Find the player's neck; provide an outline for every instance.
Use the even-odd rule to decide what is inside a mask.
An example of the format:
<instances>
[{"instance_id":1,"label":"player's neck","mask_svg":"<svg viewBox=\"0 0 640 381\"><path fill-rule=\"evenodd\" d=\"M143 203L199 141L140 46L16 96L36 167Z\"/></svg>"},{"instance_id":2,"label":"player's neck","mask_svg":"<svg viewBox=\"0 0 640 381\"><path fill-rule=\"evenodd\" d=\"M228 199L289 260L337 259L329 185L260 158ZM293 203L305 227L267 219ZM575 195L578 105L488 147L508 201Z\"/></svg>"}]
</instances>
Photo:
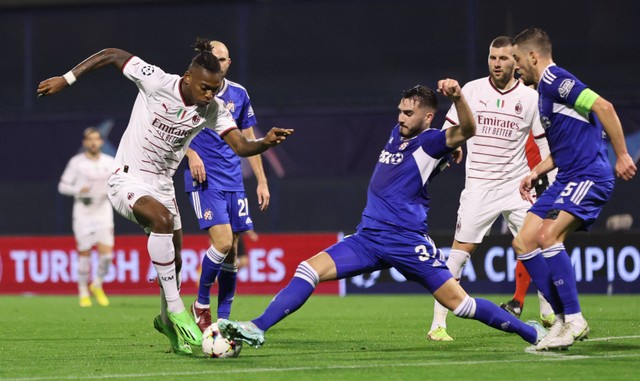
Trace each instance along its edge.
<instances>
[{"instance_id":1,"label":"player's neck","mask_svg":"<svg viewBox=\"0 0 640 381\"><path fill-rule=\"evenodd\" d=\"M511 89L515 84L517 80L516 79L512 77L506 82L498 82L494 80L494 79L490 77L490 80L495 87L499 90L504 91Z\"/></svg>"},{"instance_id":2,"label":"player's neck","mask_svg":"<svg viewBox=\"0 0 640 381\"><path fill-rule=\"evenodd\" d=\"M100 152L95 153L91 153L87 151L85 151L85 155L91 160L98 160L100 155Z\"/></svg>"}]
</instances>

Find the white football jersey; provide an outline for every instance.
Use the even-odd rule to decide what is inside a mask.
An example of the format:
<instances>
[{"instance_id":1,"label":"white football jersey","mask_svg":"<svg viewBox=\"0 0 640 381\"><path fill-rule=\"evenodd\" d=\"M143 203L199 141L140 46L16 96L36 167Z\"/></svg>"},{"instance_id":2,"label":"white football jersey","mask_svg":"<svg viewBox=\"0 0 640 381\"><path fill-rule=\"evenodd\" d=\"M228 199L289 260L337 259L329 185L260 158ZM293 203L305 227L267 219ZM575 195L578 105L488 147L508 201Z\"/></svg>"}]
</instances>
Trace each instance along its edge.
<instances>
[{"instance_id":1,"label":"white football jersey","mask_svg":"<svg viewBox=\"0 0 640 381\"><path fill-rule=\"evenodd\" d=\"M219 99L214 97L206 107L186 106L180 88L182 80L180 76L166 73L158 67L147 63L138 57L133 56L122 68L123 74L138 85L139 90L127 128L122 137L117 151L115 172L119 170L145 178L153 178L166 185L172 185L172 177L185 154L190 142L197 133L205 127L211 129L221 136L236 127L235 121Z\"/></svg>"},{"instance_id":2,"label":"white football jersey","mask_svg":"<svg viewBox=\"0 0 640 381\"><path fill-rule=\"evenodd\" d=\"M536 140L546 135L539 119L537 92L517 81L512 88L502 91L494 86L489 77L486 77L469 82L462 88L462 92L473 113L476 123L476 135L467 141L466 180L465 188L497 188L512 187L517 189L522 178L528 175L529 169L525 153L525 145L531 129ZM458 124L458 115L453 105L448 112L443 129Z\"/></svg>"},{"instance_id":3,"label":"white football jersey","mask_svg":"<svg viewBox=\"0 0 640 381\"><path fill-rule=\"evenodd\" d=\"M61 177L58 187L60 193L74 197L73 216L74 220L81 220L97 218L102 218L112 221L109 223L113 224L113 214L111 205L107 198L107 181L111 174L114 163L114 159L112 156L102 153L95 159L91 159L83 152L72 157L69 161ZM85 193L79 193L82 188L87 188L90 190Z\"/></svg>"}]
</instances>

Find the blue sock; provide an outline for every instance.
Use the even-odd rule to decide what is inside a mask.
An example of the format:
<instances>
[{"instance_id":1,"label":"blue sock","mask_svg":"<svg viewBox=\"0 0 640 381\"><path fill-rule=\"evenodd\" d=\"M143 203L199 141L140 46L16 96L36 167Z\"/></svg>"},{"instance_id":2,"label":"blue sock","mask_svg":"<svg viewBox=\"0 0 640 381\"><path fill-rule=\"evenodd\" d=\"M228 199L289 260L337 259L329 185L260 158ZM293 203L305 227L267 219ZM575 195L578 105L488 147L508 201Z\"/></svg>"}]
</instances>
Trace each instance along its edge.
<instances>
[{"instance_id":1,"label":"blue sock","mask_svg":"<svg viewBox=\"0 0 640 381\"><path fill-rule=\"evenodd\" d=\"M212 246L210 246L205 255L202 262L197 301L201 304L206 305L210 305L210 290L213 283L218 275L222 262L226 255L219 252Z\"/></svg>"},{"instance_id":2,"label":"blue sock","mask_svg":"<svg viewBox=\"0 0 640 381\"><path fill-rule=\"evenodd\" d=\"M558 295L556 288L553 283L553 278L547 262L544 257L540 254L540 250L536 248L533 252L518 256L530 275L535 286L543 295L550 304L557 315L563 313L563 308L562 303Z\"/></svg>"},{"instance_id":3,"label":"blue sock","mask_svg":"<svg viewBox=\"0 0 640 381\"><path fill-rule=\"evenodd\" d=\"M453 311L456 316L475 319L487 325L504 332L512 333L516 333L526 341L533 344L537 341L537 333L536 329L524 323L515 317L491 302L487 300L478 298L472 298L467 296L460 306Z\"/></svg>"},{"instance_id":4,"label":"blue sock","mask_svg":"<svg viewBox=\"0 0 640 381\"><path fill-rule=\"evenodd\" d=\"M220 319L228 319L230 315L232 303L235 295L237 274L237 267L233 264L228 264L224 263L221 267L218 277L218 284L219 288L218 293L218 302L217 317Z\"/></svg>"},{"instance_id":5,"label":"blue sock","mask_svg":"<svg viewBox=\"0 0 640 381\"><path fill-rule=\"evenodd\" d=\"M299 309L306 301L310 297L319 281L318 273L306 262L302 262L298 267L294 276L290 283L278 293L267 307L261 316L251 321L261 330L266 331L288 315Z\"/></svg>"},{"instance_id":6,"label":"blue sock","mask_svg":"<svg viewBox=\"0 0 640 381\"><path fill-rule=\"evenodd\" d=\"M567 253L563 244L557 244L541 251L544 256L552 274L552 277L565 313L567 315L581 312L578 296L575 275L570 258Z\"/></svg>"}]
</instances>

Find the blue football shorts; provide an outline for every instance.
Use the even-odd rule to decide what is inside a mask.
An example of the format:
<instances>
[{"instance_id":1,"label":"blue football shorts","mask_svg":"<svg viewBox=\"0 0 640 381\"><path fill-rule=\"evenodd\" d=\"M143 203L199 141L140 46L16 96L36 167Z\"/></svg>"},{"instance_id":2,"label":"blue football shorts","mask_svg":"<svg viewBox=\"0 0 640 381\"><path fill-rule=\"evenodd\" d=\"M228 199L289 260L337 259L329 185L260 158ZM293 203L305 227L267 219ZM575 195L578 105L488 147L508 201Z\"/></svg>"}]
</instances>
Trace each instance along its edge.
<instances>
[{"instance_id":1,"label":"blue football shorts","mask_svg":"<svg viewBox=\"0 0 640 381\"><path fill-rule=\"evenodd\" d=\"M442 286L452 275L447 267L442 253L435 245L431 238L426 235L409 231L392 231L361 229L356 233L347 237L325 250L331 257L335 263L337 270L337 278L341 279L392 267L397 270L408 279L417 282L426 288L432 293Z\"/></svg>"},{"instance_id":2,"label":"blue football shorts","mask_svg":"<svg viewBox=\"0 0 640 381\"><path fill-rule=\"evenodd\" d=\"M561 210L569 213L583 221L583 225L577 230L589 230L601 211L612 195L614 187L614 180L597 182L591 179L583 178L578 178L565 182L555 181L537 200L529 210L531 212L544 219L548 216L549 212L556 210Z\"/></svg>"},{"instance_id":3,"label":"blue football shorts","mask_svg":"<svg viewBox=\"0 0 640 381\"><path fill-rule=\"evenodd\" d=\"M200 228L204 230L208 229L212 226L224 224L230 224L233 232L241 232L253 229L253 224L249 214L248 201L244 191L224 191L211 189L189 192L190 200L198 220Z\"/></svg>"}]
</instances>

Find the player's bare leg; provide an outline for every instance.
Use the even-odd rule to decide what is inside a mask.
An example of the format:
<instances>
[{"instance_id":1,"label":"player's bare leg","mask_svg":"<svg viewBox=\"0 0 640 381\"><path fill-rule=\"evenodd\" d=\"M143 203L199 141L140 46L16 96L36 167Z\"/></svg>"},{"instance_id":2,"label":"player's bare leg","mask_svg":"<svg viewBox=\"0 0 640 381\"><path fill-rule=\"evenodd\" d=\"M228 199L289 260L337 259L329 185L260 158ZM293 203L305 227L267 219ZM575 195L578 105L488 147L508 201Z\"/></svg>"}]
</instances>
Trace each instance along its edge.
<instances>
[{"instance_id":1,"label":"player's bare leg","mask_svg":"<svg viewBox=\"0 0 640 381\"><path fill-rule=\"evenodd\" d=\"M99 305L104 307L109 306L110 302L103 289L103 281L108 272L113 259L113 248L109 245L99 243L96 245L99 255L99 261L96 276L92 281L90 286L90 290Z\"/></svg>"},{"instance_id":2,"label":"player's bare leg","mask_svg":"<svg viewBox=\"0 0 640 381\"><path fill-rule=\"evenodd\" d=\"M134 203L133 210L137 220L144 226L148 227L150 231L147 247L153 264L158 275L158 279L164 292L164 298L167 303L167 314L169 319L174 325L176 331L188 344L201 345L202 334L190 315L186 310L179 294L179 281L178 272L181 265L181 258L180 253L182 238L182 234L180 230L173 231L173 215L165 206L151 196L143 196Z\"/></svg>"},{"instance_id":3,"label":"player's bare leg","mask_svg":"<svg viewBox=\"0 0 640 381\"><path fill-rule=\"evenodd\" d=\"M92 307L92 302L90 296L90 292L88 287L91 264L90 250L82 250L84 251L79 251L77 273L78 282L79 302L80 307Z\"/></svg>"},{"instance_id":4,"label":"player's bare leg","mask_svg":"<svg viewBox=\"0 0 640 381\"><path fill-rule=\"evenodd\" d=\"M477 247L477 244L471 243L465 243L454 240L453 244L448 257L446 264L455 279L460 282L461 275L464 267L471 255ZM427 336L431 341L453 341L453 338L446 332L446 320L449 309L445 307L436 300L434 301L434 314L431 326Z\"/></svg>"},{"instance_id":5,"label":"player's bare leg","mask_svg":"<svg viewBox=\"0 0 640 381\"><path fill-rule=\"evenodd\" d=\"M226 339L241 340L253 346L258 347L262 346L265 341L264 333L275 324L300 308L311 295L319 282L336 279L337 271L335 263L327 252L321 252L308 260L300 263L293 278L288 285L276 295L261 316L251 321L239 322L221 319L218 324L220 331Z\"/></svg>"}]
</instances>

